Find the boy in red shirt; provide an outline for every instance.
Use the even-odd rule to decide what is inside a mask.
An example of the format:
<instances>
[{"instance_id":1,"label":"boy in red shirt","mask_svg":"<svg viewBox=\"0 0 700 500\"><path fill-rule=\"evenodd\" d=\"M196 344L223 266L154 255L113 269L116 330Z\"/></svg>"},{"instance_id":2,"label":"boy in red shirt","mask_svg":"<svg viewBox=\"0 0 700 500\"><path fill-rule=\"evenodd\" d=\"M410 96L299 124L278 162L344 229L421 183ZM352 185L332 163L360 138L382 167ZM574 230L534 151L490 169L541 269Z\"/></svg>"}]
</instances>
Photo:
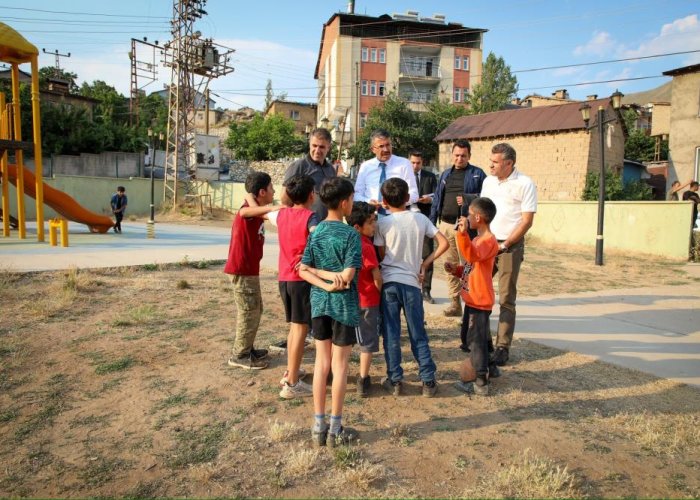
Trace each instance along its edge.
<instances>
[{"instance_id":1,"label":"boy in red shirt","mask_svg":"<svg viewBox=\"0 0 700 500\"><path fill-rule=\"evenodd\" d=\"M314 201L314 179L307 175L295 175L288 179L285 188L287 196L294 205L290 207L284 207L277 212L269 214L270 221L278 228L279 250L279 269L278 274L280 295L283 302L287 321L290 325L287 341L287 368L281 381L282 388L279 395L285 399L313 396L312 386L300 380L305 373L300 369L305 341L311 319L310 291L311 285L299 276L298 269L309 235L319 223L317 215L311 208Z\"/></svg>"},{"instance_id":2,"label":"boy in red shirt","mask_svg":"<svg viewBox=\"0 0 700 500\"><path fill-rule=\"evenodd\" d=\"M236 331L232 356L228 360L229 365L254 370L259 370L267 367L268 350L257 349L253 346L262 313L262 302L259 275L264 243L264 217L270 212L281 208L272 206L275 192L269 174L262 172L253 172L246 177L245 190L254 196L258 206L252 207L245 201L233 220L228 258L223 272L231 275L234 298L237 310Z\"/></svg>"},{"instance_id":3,"label":"boy in red shirt","mask_svg":"<svg viewBox=\"0 0 700 500\"><path fill-rule=\"evenodd\" d=\"M359 272L358 281L358 289L360 308L360 322L358 332L358 340L360 347L360 373L357 379L357 394L361 397L368 397L371 384L369 372L373 354L379 351L379 310L381 295L382 279L377 256L373 243L377 222L374 206L364 202L354 202L352 211L345 221L361 234L362 254L362 266Z\"/></svg>"},{"instance_id":4,"label":"boy in red shirt","mask_svg":"<svg viewBox=\"0 0 700 500\"><path fill-rule=\"evenodd\" d=\"M455 386L464 392L487 395L490 377L498 376L495 369L489 366L489 342L490 338L489 319L495 299L492 278L495 258L499 251L498 242L490 230L490 223L496 214L496 205L488 198L476 198L468 207L468 217L460 217L456 239L459 251L466 261L464 267L450 262L445 263L446 271L461 277L462 288L460 294L465 303L462 325L462 334L471 355L463 362L462 373L469 373L468 364L474 369L476 379L458 381ZM476 230L478 235L472 241L467 233L468 228Z\"/></svg>"}]
</instances>

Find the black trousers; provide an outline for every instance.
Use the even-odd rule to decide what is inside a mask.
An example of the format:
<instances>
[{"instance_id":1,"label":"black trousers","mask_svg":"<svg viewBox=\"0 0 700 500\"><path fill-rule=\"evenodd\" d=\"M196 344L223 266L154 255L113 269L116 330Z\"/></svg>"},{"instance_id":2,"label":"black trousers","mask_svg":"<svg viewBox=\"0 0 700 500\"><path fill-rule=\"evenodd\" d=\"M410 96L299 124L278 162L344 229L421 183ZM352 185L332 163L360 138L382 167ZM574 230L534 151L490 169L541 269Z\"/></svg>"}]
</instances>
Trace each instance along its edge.
<instances>
[{"instance_id":1,"label":"black trousers","mask_svg":"<svg viewBox=\"0 0 700 500\"><path fill-rule=\"evenodd\" d=\"M114 212L115 220L115 229L121 231L121 222L123 219L123 212L116 212L115 214Z\"/></svg>"},{"instance_id":2,"label":"black trousers","mask_svg":"<svg viewBox=\"0 0 700 500\"><path fill-rule=\"evenodd\" d=\"M432 282L434 266L431 262L431 264L426 270L422 286L423 291L430 292ZM434 250L434 240L431 238L425 237L424 240L422 252L422 258L423 260L428 256L432 254Z\"/></svg>"},{"instance_id":3,"label":"black trousers","mask_svg":"<svg viewBox=\"0 0 700 500\"><path fill-rule=\"evenodd\" d=\"M465 304L460 334L462 344L468 347L472 364L478 376L487 376L489 369L489 351L493 349L489 326L490 317L491 311L482 310L471 308Z\"/></svg>"}]
</instances>

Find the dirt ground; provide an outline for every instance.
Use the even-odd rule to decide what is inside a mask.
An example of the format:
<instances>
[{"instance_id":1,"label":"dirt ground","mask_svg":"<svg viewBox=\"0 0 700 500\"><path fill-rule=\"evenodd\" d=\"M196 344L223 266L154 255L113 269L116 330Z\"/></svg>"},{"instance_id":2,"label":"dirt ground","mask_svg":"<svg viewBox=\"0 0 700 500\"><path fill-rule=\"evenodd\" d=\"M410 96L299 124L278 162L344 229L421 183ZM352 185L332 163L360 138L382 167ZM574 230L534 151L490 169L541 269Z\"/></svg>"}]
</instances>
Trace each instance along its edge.
<instances>
[{"instance_id":1,"label":"dirt ground","mask_svg":"<svg viewBox=\"0 0 700 500\"><path fill-rule=\"evenodd\" d=\"M268 370L251 372L226 366L236 318L230 285L220 263L184 262L176 265L28 274L0 273L0 296L4 310L0 333L0 496L65 497L125 496L134 497L644 497L700 497L700 391L683 385L524 341L514 343L511 361L486 397L469 397L452 388L463 355L458 349L458 320L427 317L431 345L438 368L439 394L434 400L421 397L416 365L406 345L404 354L408 391L398 399L384 393L378 384L385 370L381 353L372 368L373 391L367 400L355 396L354 379L360 356L353 354L344 420L362 433L359 447L315 449L309 439L312 411L310 399L286 401L277 396L286 358L274 357ZM689 278L678 263L610 255L604 268L594 266L591 252L562 248L545 248L533 241L529 246L521 282L522 295L550 294L623 286L628 287L687 282ZM260 348L287 335L274 272L266 271L262 276L265 316L256 342ZM314 350L306 351L303 365L312 372Z\"/></svg>"}]
</instances>

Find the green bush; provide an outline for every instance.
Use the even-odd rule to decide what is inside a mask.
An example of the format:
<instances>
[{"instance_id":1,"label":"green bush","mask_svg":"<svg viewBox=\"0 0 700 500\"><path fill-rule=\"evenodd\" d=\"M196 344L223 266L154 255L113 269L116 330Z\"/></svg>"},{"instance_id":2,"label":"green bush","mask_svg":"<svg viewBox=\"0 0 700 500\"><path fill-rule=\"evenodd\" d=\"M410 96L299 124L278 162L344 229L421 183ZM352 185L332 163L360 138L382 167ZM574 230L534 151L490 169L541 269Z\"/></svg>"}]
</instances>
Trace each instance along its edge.
<instances>
[{"instance_id":1,"label":"green bush","mask_svg":"<svg viewBox=\"0 0 700 500\"><path fill-rule=\"evenodd\" d=\"M606 171L605 178L605 201L643 201L652 199L652 190L650 186L643 181L634 181L630 182L626 185L623 184L621 175L610 171ZM597 201L599 188L599 172L588 172L586 178L586 182L582 196L582 201Z\"/></svg>"}]
</instances>

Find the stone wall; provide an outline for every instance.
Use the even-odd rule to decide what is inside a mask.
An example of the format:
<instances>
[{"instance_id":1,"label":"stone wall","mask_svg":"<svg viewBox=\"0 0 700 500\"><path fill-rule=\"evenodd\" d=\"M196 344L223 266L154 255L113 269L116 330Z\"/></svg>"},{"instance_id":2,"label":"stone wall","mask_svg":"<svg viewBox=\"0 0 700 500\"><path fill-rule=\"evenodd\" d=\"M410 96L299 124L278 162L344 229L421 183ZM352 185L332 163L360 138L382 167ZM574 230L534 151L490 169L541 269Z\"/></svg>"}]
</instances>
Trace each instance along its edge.
<instances>
[{"instance_id":1,"label":"stone wall","mask_svg":"<svg viewBox=\"0 0 700 500\"><path fill-rule=\"evenodd\" d=\"M491 148L495 143L508 142L517 152L517 169L531 177L538 187L538 200L580 200L585 184L586 173L590 170L597 170L599 165L597 129L593 129L590 134L584 130L555 133L508 136L501 138L477 139L470 141L472 148L471 163L480 167L489 174ZM621 128L617 123L607 126L606 145L606 164L612 168L622 168L624 148L624 140ZM439 149L440 171L452 165L451 153L452 143L441 143Z\"/></svg>"},{"instance_id":2,"label":"stone wall","mask_svg":"<svg viewBox=\"0 0 700 500\"><path fill-rule=\"evenodd\" d=\"M142 175L143 169L143 153L113 152L105 152L100 154L88 154L84 153L78 156L64 155L57 155L43 158L43 174L47 177L54 175L64 175L121 178L138 177ZM34 171L34 159L28 159L24 162Z\"/></svg>"}]
</instances>

